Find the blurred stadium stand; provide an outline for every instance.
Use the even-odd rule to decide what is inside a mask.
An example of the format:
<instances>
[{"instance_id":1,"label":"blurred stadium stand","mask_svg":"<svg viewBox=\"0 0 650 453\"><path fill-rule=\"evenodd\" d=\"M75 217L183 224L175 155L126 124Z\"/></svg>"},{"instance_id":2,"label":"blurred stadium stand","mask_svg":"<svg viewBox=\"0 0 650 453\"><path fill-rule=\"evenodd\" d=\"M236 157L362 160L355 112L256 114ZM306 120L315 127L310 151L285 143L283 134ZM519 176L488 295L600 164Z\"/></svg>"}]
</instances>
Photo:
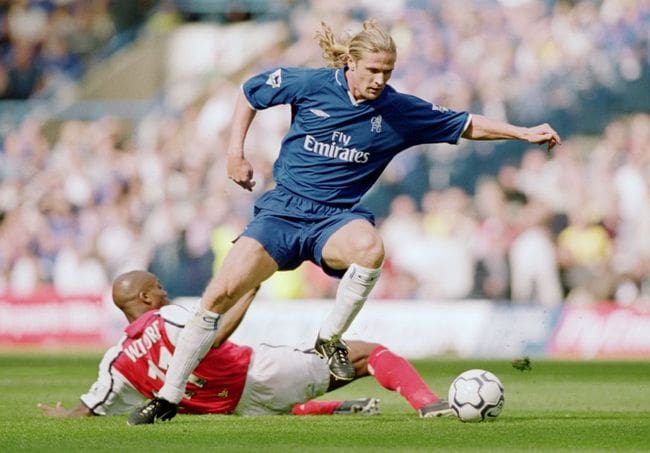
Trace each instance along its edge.
<instances>
[{"instance_id":1,"label":"blurred stadium stand","mask_svg":"<svg viewBox=\"0 0 650 453\"><path fill-rule=\"evenodd\" d=\"M104 284L126 266L149 267L165 274L163 281L173 296L199 294L210 272L205 263L219 262L225 245L250 214L251 197L222 182L224 141L233 93L245 75L276 65L320 65L320 53L313 36L322 18L339 30L358 29L360 19L372 16L389 25L400 47L394 86L453 108L500 116L518 124L549 122L568 140L565 148L538 165L530 147L520 143L462 143L460 147L427 146L399 157L365 200L384 226L396 217L392 203L403 194L411 198L415 228L425 231L426 246L452 255L429 254L420 267L435 275L435 262L460 262L457 244L441 239L460 217L469 233L460 241L470 245L471 288L452 298L475 297L510 300L509 248L524 230L516 213L538 197L522 179L532 180L533 166L551 175L540 184L564 195L565 202L545 207L552 213L541 220L555 247L576 206L589 206L592 223L606 229L612 242L605 269L595 275L612 275L611 285L591 299L650 300L650 249L642 239L631 240L629 231L643 225L622 219L616 203L600 192L636 191L643 220L650 211L648 147L635 143L631 133L646 133L650 108L650 7L644 1L466 1L461 15L455 2L422 0L325 2L301 0L146 0L38 1L0 1L0 88L19 42L28 41L36 52L32 63L41 65L46 82L27 99L0 100L1 178L0 292L16 291L14 280L26 279L25 288L58 285L54 269L68 241L76 248L79 261L91 256L100 266ZM442 297L435 280L403 265L415 257L389 259L376 298L413 298ZM261 188L270 183L270 166L290 114L284 109L258 116L250 143ZM267 298L319 298L332 296L336 284L309 266L265 284ZM571 264L558 260L564 298L570 296L580 280L570 276ZM614 187L626 164L643 177L637 188ZM484 213L481 205L498 204L506 198L508 214ZM499 178L504 168L512 168L518 181L507 189ZM577 161L576 183L554 186L565 174ZM203 275L188 290L186 268ZM63 49L65 57L53 64L52 49ZM596 195L591 179L597 176L605 188ZM109 249L128 251L129 256L115 257ZM498 182L495 196L491 194L487 180ZM65 166L69 152L80 162ZM627 143L619 148L620 134Z\"/></svg>"}]
</instances>

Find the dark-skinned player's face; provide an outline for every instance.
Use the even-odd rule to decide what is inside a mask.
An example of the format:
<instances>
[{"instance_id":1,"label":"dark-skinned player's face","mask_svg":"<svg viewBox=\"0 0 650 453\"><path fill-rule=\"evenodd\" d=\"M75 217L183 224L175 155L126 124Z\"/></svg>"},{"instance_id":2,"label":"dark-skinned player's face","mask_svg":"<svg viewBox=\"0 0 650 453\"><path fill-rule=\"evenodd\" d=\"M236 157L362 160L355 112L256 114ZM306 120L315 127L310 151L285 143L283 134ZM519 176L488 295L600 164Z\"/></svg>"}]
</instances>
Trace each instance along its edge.
<instances>
[{"instance_id":1,"label":"dark-skinned player's face","mask_svg":"<svg viewBox=\"0 0 650 453\"><path fill-rule=\"evenodd\" d=\"M396 57L395 53L385 52L366 52L356 61L350 56L348 56L348 70L346 74L350 91L353 96L356 100L373 100L379 97L389 80L395 65Z\"/></svg>"},{"instance_id":2,"label":"dark-skinned player's face","mask_svg":"<svg viewBox=\"0 0 650 453\"><path fill-rule=\"evenodd\" d=\"M148 294L151 299L153 309L157 309L161 307L169 304L168 295L166 291L162 286L159 280L155 279L147 290Z\"/></svg>"}]
</instances>

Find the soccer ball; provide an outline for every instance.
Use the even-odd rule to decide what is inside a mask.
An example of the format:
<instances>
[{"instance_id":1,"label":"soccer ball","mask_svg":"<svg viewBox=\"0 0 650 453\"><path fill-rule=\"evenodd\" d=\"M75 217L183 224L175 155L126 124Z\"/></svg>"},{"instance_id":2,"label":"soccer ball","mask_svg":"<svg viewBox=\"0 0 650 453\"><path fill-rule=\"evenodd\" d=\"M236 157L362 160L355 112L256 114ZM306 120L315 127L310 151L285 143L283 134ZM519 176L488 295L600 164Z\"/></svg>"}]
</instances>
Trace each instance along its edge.
<instances>
[{"instance_id":1,"label":"soccer ball","mask_svg":"<svg viewBox=\"0 0 650 453\"><path fill-rule=\"evenodd\" d=\"M492 373L488 371L480 369L473 369L462 372L459 376L455 378L450 387L448 397L450 406L459 418L461 420L465 422L479 422L485 420L491 420L497 417L502 411L504 404L504 388L499 378Z\"/></svg>"}]
</instances>

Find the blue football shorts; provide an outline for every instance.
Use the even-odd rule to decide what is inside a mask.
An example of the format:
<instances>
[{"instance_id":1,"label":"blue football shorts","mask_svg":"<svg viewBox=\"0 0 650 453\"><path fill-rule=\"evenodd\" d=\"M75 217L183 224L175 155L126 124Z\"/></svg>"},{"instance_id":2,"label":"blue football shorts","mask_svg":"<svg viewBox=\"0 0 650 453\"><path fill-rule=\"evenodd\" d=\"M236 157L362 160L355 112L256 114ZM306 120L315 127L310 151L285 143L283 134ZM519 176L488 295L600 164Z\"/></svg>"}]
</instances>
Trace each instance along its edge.
<instances>
[{"instance_id":1,"label":"blue football shorts","mask_svg":"<svg viewBox=\"0 0 650 453\"><path fill-rule=\"evenodd\" d=\"M302 262L309 260L321 267L326 274L340 278L346 271L329 268L322 260L323 247L332 234L349 222L356 219L363 219L375 225L374 215L366 208L359 204L346 209L323 204L295 195L280 187L276 187L262 195L255 203L254 216L241 235L252 238L259 242L277 263L280 270L289 270L297 268Z\"/></svg>"}]
</instances>

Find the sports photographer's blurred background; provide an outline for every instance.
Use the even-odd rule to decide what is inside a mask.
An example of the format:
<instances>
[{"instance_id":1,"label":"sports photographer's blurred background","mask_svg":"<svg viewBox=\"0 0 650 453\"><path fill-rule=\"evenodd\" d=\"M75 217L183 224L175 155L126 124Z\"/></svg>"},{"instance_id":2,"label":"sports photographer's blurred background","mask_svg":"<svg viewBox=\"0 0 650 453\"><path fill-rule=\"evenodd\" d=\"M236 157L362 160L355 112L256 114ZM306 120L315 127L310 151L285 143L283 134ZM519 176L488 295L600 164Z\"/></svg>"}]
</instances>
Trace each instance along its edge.
<instances>
[{"instance_id":1,"label":"sports photographer's blurred background","mask_svg":"<svg viewBox=\"0 0 650 453\"><path fill-rule=\"evenodd\" d=\"M111 280L122 271L145 268L157 274L171 297L198 297L229 246L252 213L252 202L271 182L271 166L291 117L289 109L271 109L257 116L247 143L258 183L251 195L225 177L225 144L236 91L245 76L273 66L319 66L323 62L314 36L323 19L338 31L357 31L363 19L373 17L389 28L398 45L398 58L391 85L456 110L469 110L525 126L548 121L563 137L563 144L552 152L518 143L461 141L460 146L435 145L405 152L395 160L365 201L377 216L388 253L383 275L350 333L388 344L411 357L447 353L496 357L518 354L583 357L650 357L650 0L345 0L0 0L0 345L97 346L114 337L124 325L106 299ZM282 331L288 341L313 338L313 310L326 310L337 284L311 264L279 275L267 282L237 335L241 341L267 340ZM280 318L275 304L295 304L295 312Z\"/></svg>"}]
</instances>

